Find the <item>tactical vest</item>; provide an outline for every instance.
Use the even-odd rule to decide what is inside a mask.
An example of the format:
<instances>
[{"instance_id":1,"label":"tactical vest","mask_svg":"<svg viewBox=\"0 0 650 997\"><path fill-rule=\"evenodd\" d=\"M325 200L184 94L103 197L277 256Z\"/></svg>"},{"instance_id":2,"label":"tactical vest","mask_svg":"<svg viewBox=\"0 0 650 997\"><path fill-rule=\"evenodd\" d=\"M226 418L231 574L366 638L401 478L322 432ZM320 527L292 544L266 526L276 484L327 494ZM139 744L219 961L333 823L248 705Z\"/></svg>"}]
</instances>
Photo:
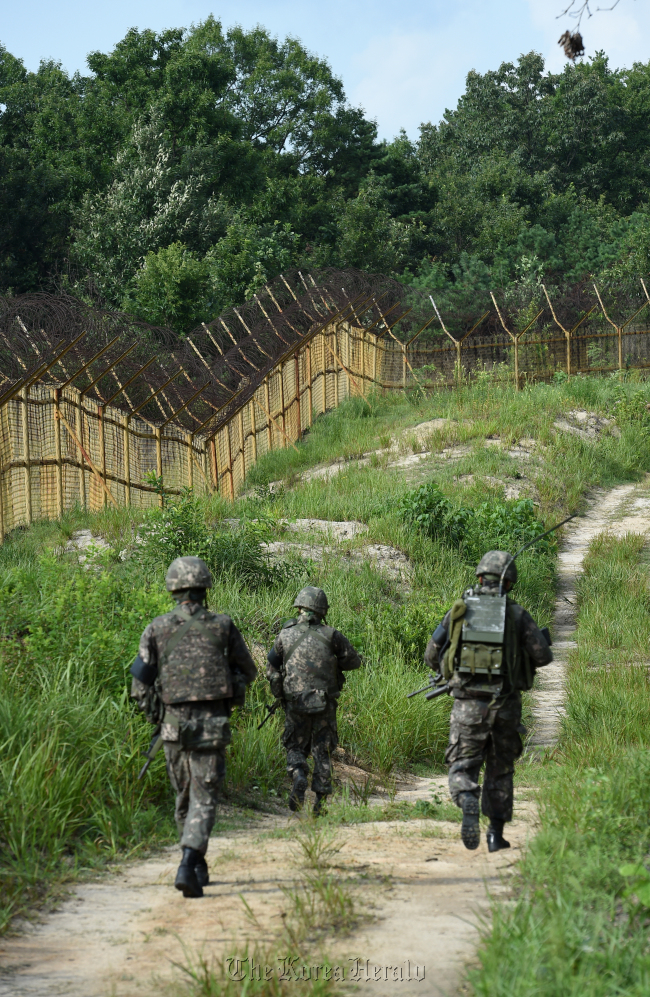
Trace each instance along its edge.
<instances>
[{"instance_id":1,"label":"tactical vest","mask_svg":"<svg viewBox=\"0 0 650 997\"><path fill-rule=\"evenodd\" d=\"M455 672L466 678L471 678L488 683L501 680L503 686L512 690L531 689L534 681L535 669L526 651L517 638L514 608L505 595L478 593L469 590L452 608L450 642L443 663L443 673L447 679Z\"/></svg>"},{"instance_id":2,"label":"tactical vest","mask_svg":"<svg viewBox=\"0 0 650 997\"><path fill-rule=\"evenodd\" d=\"M325 707L328 699L335 699L339 694L338 671L338 662L332 648L332 640L334 629L325 625L301 622L287 625L282 632L283 662L283 690L285 698L307 712L321 712Z\"/></svg>"},{"instance_id":3,"label":"tactical vest","mask_svg":"<svg viewBox=\"0 0 650 997\"><path fill-rule=\"evenodd\" d=\"M231 670L228 661L228 644L230 620L227 616L214 614L202 609L192 615L180 606L170 614L173 631L158 639L159 655L158 668L159 682L163 702L169 706L176 703L226 699L232 697L233 691Z\"/></svg>"}]
</instances>

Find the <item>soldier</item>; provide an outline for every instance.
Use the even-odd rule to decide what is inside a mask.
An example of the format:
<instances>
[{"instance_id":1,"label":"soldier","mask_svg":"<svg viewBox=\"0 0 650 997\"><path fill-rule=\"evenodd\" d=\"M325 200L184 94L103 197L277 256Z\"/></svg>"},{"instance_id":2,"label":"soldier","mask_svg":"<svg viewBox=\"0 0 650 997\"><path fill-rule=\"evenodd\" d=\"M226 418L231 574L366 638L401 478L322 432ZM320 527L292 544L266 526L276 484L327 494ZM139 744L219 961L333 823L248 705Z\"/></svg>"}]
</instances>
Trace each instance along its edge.
<instances>
[{"instance_id":1,"label":"soldier","mask_svg":"<svg viewBox=\"0 0 650 997\"><path fill-rule=\"evenodd\" d=\"M145 629L139 644L139 654L132 667L133 680L131 694L151 722L160 724L168 774L176 795L175 819L179 831L182 856L174 886L189 898L200 898L210 879L205 856L216 813L217 796L225 775L225 748L231 738L229 719L232 705L243 705L246 688L256 676L256 667L240 633L229 616L208 611L205 605L206 590L212 587L212 577L205 563L197 557L179 557L171 563L166 576L166 587L178 604L173 610L154 619Z\"/></svg>"},{"instance_id":2,"label":"soldier","mask_svg":"<svg viewBox=\"0 0 650 997\"><path fill-rule=\"evenodd\" d=\"M449 767L449 786L452 799L463 811L461 838L466 848L475 850L480 844L479 809L479 777L482 764L486 764L481 803L483 813L490 818L487 834L488 851L493 852L510 846L503 836L504 824L512 820L514 763L523 750L520 734L521 720L521 689L531 689L536 668L549 664L553 659L549 641L526 610L505 595L517 581L517 569L511 554L499 551L489 551L481 560L476 569L479 585L465 592L446 615L428 643L425 653L425 663L449 680L454 701L450 724L450 742L445 756Z\"/></svg>"},{"instance_id":3,"label":"soldier","mask_svg":"<svg viewBox=\"0 0 650 997\"><path fill-rule=\"evenodd\" d=\"M267 675L273 695L282 701L285 711L285 724L283 744L287 752L287 771L293 782L288 805L294 812L302 807L307 787L307 757L311 753L314 764L312 788L317 796L313 811L316 816L321 813L324 801L331 792L331 756L338 743L336 714L338 698L345 682L344 672L360 668L361 660L355 649L342 633L324 624L329 602L323 590L308 585L300 591L293 605L300 610L298 617L285 623L268 655Z\"/></svg>"}]
</instances>

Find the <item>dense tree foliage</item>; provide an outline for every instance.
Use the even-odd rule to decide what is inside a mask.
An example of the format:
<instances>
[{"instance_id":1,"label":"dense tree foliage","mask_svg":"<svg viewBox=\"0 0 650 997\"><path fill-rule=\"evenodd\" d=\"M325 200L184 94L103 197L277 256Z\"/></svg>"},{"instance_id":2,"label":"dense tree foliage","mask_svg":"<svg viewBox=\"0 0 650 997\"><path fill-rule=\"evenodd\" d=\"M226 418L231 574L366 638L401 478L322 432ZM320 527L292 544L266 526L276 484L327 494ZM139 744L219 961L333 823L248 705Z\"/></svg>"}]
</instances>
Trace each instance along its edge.
<instances>
[{"instance_id":1,"label":"dense tree foliage","mask_svg":"<svg viewBox=\"0 0 650 997\"><path fill-rule=\"evenodd\" d=\"M58 63L44 62L35 74L0 46L0 289L22 291L62 285L151 321L185 329L243 299L287 267L335 264L395 273L424 288L479 290L516 283L571 282L591 273L629 277L649 269L650 237L650 64L613 72L603 54L556 74L545 73L543 59L533 52L484 76L471 71L463 97L438 125L423 124L416 143L402 133L392 142L378 142L375 124L347 103L340 79L293 38L280 42L263 30L225 29L212 17L189 31L130 31L112 52L88 56L89 75L68 75Z\"/></svg>"}]
</instances>

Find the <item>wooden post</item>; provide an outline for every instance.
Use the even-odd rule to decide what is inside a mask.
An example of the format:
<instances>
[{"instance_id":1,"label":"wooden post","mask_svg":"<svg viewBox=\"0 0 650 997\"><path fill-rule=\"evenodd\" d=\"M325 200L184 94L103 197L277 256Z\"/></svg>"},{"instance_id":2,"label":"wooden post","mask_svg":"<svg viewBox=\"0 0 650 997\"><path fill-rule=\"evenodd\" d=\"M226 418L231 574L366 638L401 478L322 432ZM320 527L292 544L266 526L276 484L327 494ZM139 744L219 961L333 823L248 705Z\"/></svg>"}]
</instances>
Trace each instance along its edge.
<instances>
[{"instance_id":1,"label":"wooden post","mask_svg":"<svg viewBox=\"0 0 650 997\"><path fill-rule=\"evenodd\" d=\"M131 505L131 477L130 454L130 415L125 416L124 432L124 448L125 470L125 503L127 507Z\"/></svg>"},{"instance_id":2,"label":"wooden post","mask_svg":"<svg viewBox=\"0 0 650 997\"><path fill-rule=\"evenodd\" d=\"M240 408L238 415L238 426L240 438L240 448L242 463L242 479L246 478L246 473L247 469L246 466L245 441L243 415L243 408Z\"/></svg>"},{"instance_id":3,"label":"wooden post","mask_svg":"<svg viewBox=\"0 0 650 997\"><path fill-rule=\"evenodd\" d=\"M311 427L312 423L312 375L311 352L311 344L307 344L306 349L307 365L308 389L308 426Z\"/></svg>"},{"instance_id":4,"label":"wooden post","mask_svg":"<svg viewBox=\"0 0 650 997\"><path fill-rule=\"evenodd\" d=\"M402 385L404 392L406 392L407 384L407 367L406 350L405 346L402 346L402 365L403 369L402 374Z\"/></svg>"},{"instance_id":5,"label":"wooden post","mask_svg":"<svg viewBox=\"0 0 650 997\"><path fill-rule=\"evenodd\" d=\"M164 508L164 497L162 493L163 479L162 456L162 431L161 427L156 427L155 431L156 449L156 472L160 489L159 500L159 507Z\"/></svg>"},{"instance_id":6,"label":"wooden post","mask_svg":"<svg viewBox=\"0 0 650 997\"><path fill-rule=\"evenodd\" d=\"M281 414L282 427L284 434L282 442L282 448L286 447L286 428L285 409L284 386L284 364L280 364L279 370Z\"/></svg>"},{"instance_id":7,"label":"wooden post","mask_svg":"<svg viewBox=\"0 0 650 997\"><path fill-rule=\"evenodd\" d=\"M298 351L294 355L294 361L295 383L296 391L295 395L297 408L297 439L301 439L302 434L301 419L300 379L299 370L299 362Z\"/></svg>"},{"instance_id":8,"label":"wooden post","mask_svg":"<svg viewBox=\"0 0 650 997\"><path fill-rule=\"evenodd\" d=\"M373 361L373 383L377 386L377 370L378 348L378 339L376 334L374 338Z\"/></svg>"},{"instance_id":9,"label":"wooden post","mask_svg":"<svg viewBox=\"0 0 650 997\"><path fill-rule=\"evenodd\" d=\"M215 488L219 493L220 489L219 465L217 458L217 450L215 440L215 436L213 436L210 441L210 453L212 465L212 471Z\"/></svg>"},{"instance_id":10,"label":"wooden post","mask_svg":"<svg viewBox=\"0 0 650 997\"><path fill-rule=\"evenodd\" d=\"M365 397L366 376L365 363L365 329L363 329L361 335L361 379L363 387L363 392Z\"/></svg>"},{"instance_id":11,"label":"wooden post","mask_svg":"<svg viewBox=\"0 0 650 997\"><path fill-rule=\"evenodd\" d=\"M63 513L63 492L62 469L61 427L61 421L56 416L56 412L59 407L60 399L60 389L56 388L53 394L53 411L55 446L56 470L56 485L57 515L60 519Z\"/></svg>"},{"instance_id":12,"label":"wooden post","mask_svg":"<svg viewBox=\"0 0 650 997\"><path fill-rule=\"evenodd\" d=\"M515 381L516 391L520 391L519 364L519 337L517 336L514 340L514 355Z\"/></svg>"},{"instance_id":13,"label":"wooden post","mask_svg":"<svg viewBox=\"0 0 650 997\"><path fill-rule=\"evenodd\" d=\"M101 467L101 473L104 484L107 488L106 458L105 443L104 410L104 406L102 405L98 408L99 424L99 440ZM105 488L102 492L102 506L106 506L106 495Z\"/></svg>"},{"instance_id":14,"label":"wooden post","mask_svg":"<svg viewBox=\"0 0 650 997\"><path fill-rule=\"evenodd\" d=\"M253 457L253 462L257 463L257 438L256 415L256 411L254 399L249 402L249 415L251 426Z\"/></svg>"},{"instance_id":15,"label":"wooden post","mask_svg":"<svg viewBox=\"0 0 650 997\"><path fill-rule=\"evenodd\" d=\"M79 452L79 485L80 503L83 509L87 509L86 481L85 476L85 465L83 453ZM77 404L75 408L75 430L78 438L83 445L83 409L82 411L83 399L79 393L77 400Z\"/></svg>"},{"instance_id":16,"label":"wooden post","mask_svg":"<svg viewBox=\"0 0 650 997\"><path fill-rule=\"evenodd\" d=\"M187 474L188 488L193 490L193 436L190 434L186 434L186 443L188 451L187 456Z\"/></svg>"},{"instance_id":17,"label":"wooden post","mask_svg":"<svg viewBox=\"0 0 650 997\"><path fill-rule=\"evenodd\" d=\"M268 451L273 450L273 441L272 424L271 420L267 415L267 435ZM270 400L269 377L268 375L264 383L265 392L266 412L270 414Z\"/></svg>"},{"instance_id":18,"label":"wooden post","mask_svg":"<svg viewBox=\"0 0 650 997\"><path fill-rule=\"evenodd\" d=\"M622 326L617 326L618 344L618 366L620 372L623 368L622 338Z\"/></svg>"},{"instance_id":19,"label":"wooden post","mask_svg":"<svg viewBox=\"0 0 650 997\"><path fill-rule=\"evenodd\" d=\"M30 451L29 422L29 389L25 388L21 393L22 405L22 422L23 444L23 451L25 463L25 505L26 525L32 524L32 503L31 480Z\"/></svg>"},{"instance_id":20,"label":"wooden post","mask_svg":"<svg viewBox=\"0 0 650 997\"><path fill-rule=\"evenodd\" d=\"M233 467L230 432L230 424L229 422L224 426L228 447L228 469L230 488L230 495L231 501L234 501L234 490Z\"/></svg>"}]
</instances>

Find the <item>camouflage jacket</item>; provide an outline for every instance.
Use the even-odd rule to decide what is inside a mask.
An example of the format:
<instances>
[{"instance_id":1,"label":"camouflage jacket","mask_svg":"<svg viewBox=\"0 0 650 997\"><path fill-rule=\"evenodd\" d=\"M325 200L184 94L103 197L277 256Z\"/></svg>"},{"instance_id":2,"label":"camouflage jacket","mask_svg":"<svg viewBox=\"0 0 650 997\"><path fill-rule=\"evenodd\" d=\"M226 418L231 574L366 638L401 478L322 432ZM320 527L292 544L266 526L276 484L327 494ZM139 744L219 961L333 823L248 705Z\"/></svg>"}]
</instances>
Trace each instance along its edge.
<instances>
[{"instance_id":1,"label":"camouflage jacket","mask_svg":"<svg viewBox=\"0 0 650 997\"><path fill-rule=\"evenodd\" d=\"M155 691L164 704L173 708L173 712L180 713L174 706L185 703L203 704L232 699L236 694L236 686L250 684L256 676L255 664L238 629L227 615L211 613L198 603L188 602L155 619L146 627L139 644L139 655L144 663L155 666L159 672L155 682ZM131 695L145 712L150 706L151 690L138 679L133 678Z\"/></svg>"},{"instance_id":2,"label":"camouflage jacket","mask_svg":"<svg viewBox=\"0 0 650 997\"><path fill-rule=\"evenodd\" d=\"M514 625L514 643L517 666L515 670L516 679L512 687L506 675L503 680L492 679L491 683L487 682L485 677L455 673L450 681L452 692L455 698L473 698L477 696L492 696L492 687L497 684L501 687L500 692L504 694L531 687L535 669L546 665L553 661L553 654L547 642L535 622L526 610L509 597L507 598L508 618ZM439 657L442 645L435 642L433 637L429 640L424 656L424 662L434 671L440 671ZM490 586L476 586L472 591L476 593L494 591ZM449 632L450 618L449 611L441 623ZM529 661L529 668L524 667L523 660Z\"/></svg>"},{"instance_id":3,"label":"camouflage jacket","mask_svg":"<svg viewBox=\"0 0 650 997\"><path fill-rule=\"evenodd\" d=\"M343 634L337 630L322 623L307 622L307 618L301 614L298 618L287 622L276 639L269 655L267 674L273 692L299 708L305 708L311 697L317 704L318 696L314 698L312 694L321 694L320 707L314 706L313 712L318 712L329 701L336 701L345 681L343 672L360 668L361 659L356 650Z\"/></svg>"}]
</instances>

